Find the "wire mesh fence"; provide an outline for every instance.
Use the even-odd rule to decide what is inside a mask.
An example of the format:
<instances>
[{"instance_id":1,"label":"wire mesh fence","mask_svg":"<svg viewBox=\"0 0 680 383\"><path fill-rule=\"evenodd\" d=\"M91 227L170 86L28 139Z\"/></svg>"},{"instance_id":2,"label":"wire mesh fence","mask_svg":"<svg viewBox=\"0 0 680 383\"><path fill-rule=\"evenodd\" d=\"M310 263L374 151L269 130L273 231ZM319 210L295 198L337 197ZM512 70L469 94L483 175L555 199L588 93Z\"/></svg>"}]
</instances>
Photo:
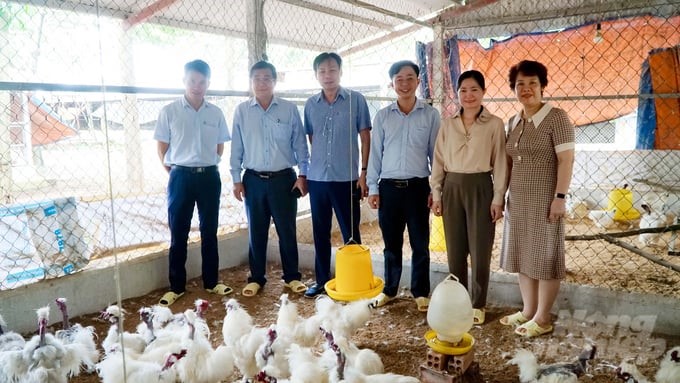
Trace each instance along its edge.
<instances>
[{"instance_id":1,"label":"wire mesh fence","mask_svg":"<svg viewBox=\"0 0 680 383\"><path fill-rule=\"evenodd\" d=\"M679 296L680 245L676 237L680 204L680 95L680 18L676 2L579 2L568 6L559 2L473 1L464 6L435 1L397 6L388 2L265 0L171 2L73 1L58 2L0 2L0 253L0 289L9 289L41 279L72 273L90 262L127 249L121 261L164 247L168 241L166 194L167 175L158 158L153 132L160 108L182 95L182 68L185 62L201 57L213 67L208 100L222 108L229 126L236 106L248 97L248 66L264 56L279 69L276 93L297 103L301 112L306 99L320 90L311 63L321 51L336 51L344 57L342 85L359 91L367 97L371 116L395 99L386 70L397 60L408 59L421 64L421 95L440 107L444 119L456 112L455 77L466 69L478 69L486 75L485 106L506 122L522 108L507 83L508 68L523 59L538 60L547 66L549 81L543 97L566 111L576 127L576 156L566 219L568 281L623 290ZM220 212L220 234L247 229L243 205L232 196L228 160L219 165L223 185ZM363 201L362 241L380 255L383 245L376 214ZM432 220L432 262L447 263L441 221ZM498 271L502 224L497 225L492 268ZM311 242L311 225L299 225L299 242ZM308 216L309 204L305 197L299 203L300 217ZM193 217L191 240L199 240L197 217ZM341 246L340 235L334 232L334 246Z\"/></svg>"}]
</instances>

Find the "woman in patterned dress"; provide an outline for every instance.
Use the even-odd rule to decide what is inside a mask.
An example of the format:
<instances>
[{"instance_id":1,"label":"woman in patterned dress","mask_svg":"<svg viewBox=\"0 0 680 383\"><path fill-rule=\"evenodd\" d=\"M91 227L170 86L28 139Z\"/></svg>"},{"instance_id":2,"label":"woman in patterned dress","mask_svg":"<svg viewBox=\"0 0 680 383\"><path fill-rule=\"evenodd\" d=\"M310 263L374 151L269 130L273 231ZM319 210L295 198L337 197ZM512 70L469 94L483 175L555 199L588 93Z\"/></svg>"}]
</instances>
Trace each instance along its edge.
<instances>
[{"instance_id":1,"label":"woman in patterned dress","mask_svg":"<svg viewBox=\"0 0 680 383\"><path fill-rule=\"evenodd\" d=\"M509 121L506 153L511 160L509 189L501 257L501 264L504 270L518 274L520 290L523 302L523 310L501 318L501 324L517 326L514 333L527 337L535 337L553 331L550 311L560 289L560 282L566 275L564 251L564 229L565 199L571 179L574 159L574 129L565 111L551 106L542 100L543 92L548 83L546 66L536 61L522 61L510 69L509 82L524 110Z\"/></svg>"}]
</instances>

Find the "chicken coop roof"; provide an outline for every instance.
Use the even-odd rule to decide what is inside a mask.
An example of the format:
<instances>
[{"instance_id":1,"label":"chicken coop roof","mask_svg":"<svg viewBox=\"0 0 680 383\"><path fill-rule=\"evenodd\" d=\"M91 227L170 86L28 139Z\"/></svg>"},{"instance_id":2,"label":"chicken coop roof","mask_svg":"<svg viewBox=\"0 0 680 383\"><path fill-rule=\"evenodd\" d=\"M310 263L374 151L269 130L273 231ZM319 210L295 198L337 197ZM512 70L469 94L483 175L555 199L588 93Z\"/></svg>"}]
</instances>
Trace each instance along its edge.
<instances>
[{"instance_id":1,"label":"chicken coop roof","mask_svg":"<svg viewBox=\"0 0 680 383\"><path fill-rule=\"evenodd\" d=\"M267 22L266 29L269 40L273 42L315 49L337 49L354 41L382 33L388 33L407 23L417 23L449 8L461 4L452 0L422 0L414 1L392 0L263 0L264 18ZM85 13L94 13L127 20L132 25L147 22L243 38L248 36L247 14L255 3L262 0L229 0L225 1L203 0L143 0L135 1L113 0L19 0L15 2ZM334 36L331 40L323 31L343 30L348 23L353 23L352 33L344 36ZM310 24L322 26L320 33L300 33L303 27L308 29Z\"/></svg>"},{"instance_id":2,"label":"chicken coop roof","mask_svg":"<svg viewBox=\"0 0 680 383\"><path fill-rule=\"evenodd\" d=\"M363 44L370 45L371 39L384 39L403 34L418 28L440 25L450 34L455 33L476 37L510 35L515 33L564 28L602 19L649 14L668 16L678 13L679 0L625 0L615 1L593 0L550 0L546 1L524 0L259 0L230 0L222 2L211 0L142 0L138 1L110 0L16 0L15 2L85 13L94 13L126 20L130 26L146 22L230 36L247 38L252 31L247 24L248 14L257 2L261 2L269 42L317 50L329 50L346 51L349 47ZM351 33L338 34L333 31L345 31L351 22Z\"/></svg>"}]
</instances>

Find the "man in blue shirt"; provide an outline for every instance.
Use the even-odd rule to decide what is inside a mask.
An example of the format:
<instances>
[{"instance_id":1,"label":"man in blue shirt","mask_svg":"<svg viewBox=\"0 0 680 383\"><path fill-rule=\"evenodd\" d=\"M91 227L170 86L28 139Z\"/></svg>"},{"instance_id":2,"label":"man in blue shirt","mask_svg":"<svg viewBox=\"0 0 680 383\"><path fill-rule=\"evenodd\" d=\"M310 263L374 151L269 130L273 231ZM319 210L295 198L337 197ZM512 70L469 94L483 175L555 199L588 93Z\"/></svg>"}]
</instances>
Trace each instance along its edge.
<instances>
[{"instance_id":1,"label":"man in blue shirt","mask_svg":"<svg viewBox=\"0 0 680 383\"><path fill-rule=\"evenodd\" d=\"M393 64L389 70L392 86L397 95L397 101L379 111L374 120L367 179L369 190L368 202L372 209L378 209L378 218L384 241L385 285L383 292L374 299L374 304L379 307L393 299L397 295L402 269L403 230L407 227L412 251L411 291L416 301L418 310L426 312L429 304L428 296L430 291L429 268L429 207L432 201L428 179L434 154L435 142L440 125L440 116L438 111L415 96L419 81L419 67L411 61L400 61Z\"/></svg>"},{"instance_id":2,"label":"man in blue shirt","mask_svg":"<svg viewBox=\"0 0 680 383\"><path fill-rule=\"evenodd\" d=\"M169 252L169 272L170 290L160 299L159 304L169 306L185 293L186 276L187 242L195 204L197 206L200 225L203 287L209 292L224 295L231 293L233 289L218 282L219 258L217 244L218 217L221 188L221 180L217 167L224 149L224 143L230 139L224 115L220 108L204 100L210 81L210 66L200 59L185 64L184 77L185 93L182 98L164 107L159 114L154 135L157 145L158 154L163 165L169 173L168 188L168 219L171 236L171 242Z\"/></svg>"},{"instance_id":3,"label":"man in blue shirt","mask_svg":"<svg viewBox=\"0 0 680 383\"><path fill-rule=\"evenodd\" d=\"M304 110L304 123L311 145L311 162L308 180L315 250L315 265L316 283L307 290L305 297L311 298L326 292L323 285L331 279L331 233L332 215L334 210L345 243L351 241L361 243L359 230L360 218L360 210L359 201L369 193L366 184L366 169L370 146L370 116L366 100L360 93L341 87L339 83L342 72L342 59L338 54L325 52L314 58L313 67L317 78L323 90L307 100ZM357 136L361 138L361 170L359 173L359 148Z\"/></svg>"},{"instance_id":4,"label":"man in blue shirt","mask_svg":"<svg viewBox=\"0 0 680 383\"><path fill-rule=\"evenodd\" d=\"M276 68L268 62L259 61L250 68L250 81L254 97L238 105L234 115L230 163L235 197L240 201L244 200L249 227L249 258L250 274L247 284L241 293L245 296L254 296L266 282L266 255L270 220L273 219L278 236L284 283L293 291L300 293L306 291L306 286L300 281L301 277L298 267L298 253L296 233L297 198L307 194L306 174L308 169L309 153L301 119L296 104L273 95L277 77ZM299 175L293 170L293 165L298 167Z\"/></svg>"}]
</instances>

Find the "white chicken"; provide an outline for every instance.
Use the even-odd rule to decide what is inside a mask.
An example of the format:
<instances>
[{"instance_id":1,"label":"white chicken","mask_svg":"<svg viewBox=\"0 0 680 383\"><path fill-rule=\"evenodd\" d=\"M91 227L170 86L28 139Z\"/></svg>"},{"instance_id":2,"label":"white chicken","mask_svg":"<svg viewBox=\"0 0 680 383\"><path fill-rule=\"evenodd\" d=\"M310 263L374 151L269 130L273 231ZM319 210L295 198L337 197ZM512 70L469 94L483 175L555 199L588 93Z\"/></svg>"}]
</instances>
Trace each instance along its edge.
<instances>
[{"instance_id":1,"label":"white chicken","mask_svg":"<svg viewBox=\"0 0 680 383\"><path fill-rule=\"evenodd\" d=\"M226 313L223 321L222 332L224 343L229 346L234 347L241 337L251 331L254 325L252 318L240 305L236 300L232 298L225 303Z\"/></svg>"},{"instance_id":2,"label":"white chicken","mask_svg":"<svg viewBox=\"0 0 680 383\"><path fill-rule=\"evenodd\" d=\"M566 196L565 208L569 219L574 219L580 221L588 216L588 212L592 207L597 206L593 203L589 205L588 201L581 198L574 196L573 198L569 193Z\"/></svg>"},{"instance_id":3,"label":"white chicken","mask_svg":"<svg viewBox=\"0 0 680 383\"><path fill-rule=\"evenodd\" d=\"M320 296L316 302L316 309L322 320L321 326L328 331L332 332L335 336L349 338L361 327L364 326L371 316L373 307L369 299L354 301L345 305L336 303L326 296Z\"/></svg>"},{"instance_id":4,"label":"white chicken","mask_svg":"<svg viewBox=\"0 0 680 383\"><path fill-rule=\"evenodd\" d=\"M0 352L7 351L17 351L22 350L26 342L24 338L19 334L15 332L7 330L7 326L1 314L0 316Z\"/></svg>"},{"instance_id":5,"label":"white chicken","mask_svg":"<svg viewBox=\"0 0 680 383\"><path fill-rule=\"evenodd\" d=\"M535 355L529 351L524 349L518 349L515 355L508 363L517 365L520 371L519 378L521 383L576 383L579 377L585 374L588 361L593 359L596 352L595 345L586 347L578 357L577 361L569 363L556 363L548 365L539 365Z\"/></svg>"},{"instance_id":6,"label":"white chicken","mask_svg":"<svg viewBox=\"0 0 680 383\"><path fill-rule=\"evenodd\" d=\"M418 378L402 375L391 373L369 375L365 375L350 367L345 370L344 379L340 382L353 383L421 383ZM335 383L332 379L331 382Z\"/></svg>"},{"instance_id":7,"label":"white chicken","mask_svg":"<svg viewBox=\"0 0 680 383\"><path fill-rule=\"evenodd\" d=\"M102 347L107 354L113 350L118 349L117 345L121 344L127 349L137 354L141 354L146 347L148 340L148 334L142 335L136 333L122 332L119 326L120 321L125 312L116 305L111 305L100 315L111 323L107 336L102 342Z\"/></svg>"},{"instance_id":8,"label":"white chicken","mask_svg":"<svg viewBox=\"0 0 680 383\"><path fill-rule=\"evenodd\" d=\"M664 202L662 207L662 211L665 215L669 216L672 221L672 217L680 217L680 194L676 193L669 192L664 195Z\"/></svg>"},{"instance_id":9,"label":"white chicken","mask_svg":"<svg viewBox=\"0 0 680 383\"><path fill-rule=\"evenodd\" d=\"M99 359L99 353L95 341L95 328L91 326L84 327L79 324L71 324L69 318L66 298L56 298L55 302L62 314L62 330L56 331L55 336L65 344L82 344L84 352L83 356L84 364L88 372L93 372L96 364Z\"/></svg>"},{"instance_id":10,"label":"white chicken","mask_svg":"<svg viewBox=\"0 0 680 383\"><path fill-rule=\"evenodd\" d=\"M335 342L340 349L345 355L347 360L347 366L355 369L359 372L366 375L374 375L384 373L384 365L379 355L373 350L366 348L360 349L346 338L342 337L335 337Z\"/></svg>"},{"instance_id":11,"label":"white chicken","mask_svg":"<svg viewBox=\"0 0 680 383\"><path fill-rule=\"evenodd\" d=\"M593 221L596 226L603 229L607 229L613 226L615 221L614 222L614 217L616 212L616 208L611 210L592 210L588 212L588 218Z\"/></svg>"},{"instance_id":12,"label":"white chicken","mask_svg":"<svg viewBox=\"0 0 680 383\"><path fill-rule=\"evenodd\" d=\"M276 327L279 331L291 334L295 331L296 327L302 319L297 310L297 304L289 300L288 295L285 293L280 296L280 305L277 316Z\"/></svg>"},{"instance_id":13,"label":"white chicken","mask_svg":"<svg viewBox=\"0 0 680 383\"><path fill-rule=\"evenodd\" d=\"M228 346L222 345L214 349L205 335L201 332L196 330L197 316L194 311L187 310L185 314L189 331L188 337L184 340L184 349L186 349L186 356L178 362L177 368L179 377L181 382L204 383L213 383L225 380L233 374L234 360L232 351Z\"/></svg>"},{"instance_id":14,"label":"white chicken","mask_svg":"<svg viewBox=\"0 0 680 383\"><path fill-rule=\"evenodd\" d=\"M20 377L25 376L28 372L28 364L23 358L23 350L26 343L25 339L19 334L12 331L8 331L3 317L0 314L0 366L4 366L0 370L0 382L11 382L16 380Z\"/></svg>"},{"instance_id":15,"label":"white chicken","mask_svg":"<svg viewBox=\"0 0 680 383\"><path fill-rule=\"evenodd\" d=\"M413 377L390 373L386 373L367 375L350 366L346 365L346 359L340 348L336 345L331 348L335 351L337 358L337 363L336 368L329 371L329 383L338 383L342 382L349 383L420 383L419 379Z\"/></svg>"},{"instance_id":16,"label":"white chicken","mask_svg":"<svg viewBox=\"0 0 680 383\"><path fill-rule=\"evenodd\" d=\"M287 379L280 379L273 376L268 375L269 371L268 370L264 370L259 372L258 373L252 380L252 383L288 383L291 382Z\"/></svg>"},{"instance_id":17,"label":"white chicken","mask_svg":"<svg viewBox=\"0 0 680 383\"><path fill-rule=\"evenodd\" d=\"M153 320L153 308L144 307L139 310L141 322L137 328L137 333L143 337L147 342L147 344L142 353L134 356L137 360L160 364L164 363L168 354L174 354L181 353L183 334L185 329L184 326L180 327L175 326L157 329L154 325ZM185 323L185 320L180 321ZM133 352L128 353L133 355Z\"/></svg>"},{"instance_id":18,"label":"white chicken","mask_svg":"<svg viewBox=\"0 0 680 383\"><path fill-rule=\"evenodd\" d=\"M666 216L660 213L653 211L650 206L646 204L642 204L641 207L645 212L642 216L640 222L640 229L653 228L666 226ZM638 241L645 246L656 246L661 235L660 233L641 233L638 237Z\"/></svg>"},{"instance_id":19,"label":"white chicken","mask_svg":"<svg viewBox=\"0 0 680 383\"><path fill-rule=\"evenodd\" d=\"M176 354L171 354L167 357L164 365L160 365L156 363L140 361L133 358L127 355L123 359L123 352L120 351L120 345L114 346L116 350L111 352L101 361L97 365L97 371L103 383L145 382L146 383L175 383L177 379L176 363L186 355L186 349Z\"/></svg>"},{"instance_id":20,"label":"white chicken","mask_svg":"<svg viewBox=\"0 0 680 383\"><path fill-rule=\"evenodd\" d=\"M153 312L152 308L148 307L143 307L138 310L141 322L138 325L136 329L136 333L140 335L145 339L148 344L154 341L157 337L155 332L155 328L153 322Z\"/></svg>"},{"instance_id":21,"label":"white chicken","mask_svg":"<svg viewBox=\"0 0 680 383\"><path fill-rule=\"evenodd\" d=\"M257 361L255 356L257 351L266 340L267 329L254 326L252 318L240 305L236 300L232 298L226 304L226 313L223 323L222 331L225 344L233 350L234 363L243 376L244 380L252 378L260 371L257 365Z\"/></svg>"},{"instance_id":22,"label":"white chicken","mask_svg":"<svg viewBox=\"0 0 680 383\"><path fill-rule=\"evenodd\" d=\"M658 371L655 376L657 383L676 383L680 382L680 345L667 351L662 360Z\"/></svg>"},{"instance_id":23,"label":"white chicken","mask_svg":"<svg viewBox=\"0 0 680 383\"><path fill-rule=\"evenodd\" d=\"M255 354L257 366L261 371L266 371L266 375L271 378L276 378L278 379L290 377L289 363L287 354L292 342L290 338L285 336L279 336L276 325L271 325L268 329L266 334L265 341L258 349Z\"/></svg>"},{"instance_id":24,"label":"white chicken","mask_svg":"<svg viewBox=\"0 0 680 383\"><path fill-rule=\"evenodd\" d=\"M289 300L288 294L282 294L280 298L280 305L277 318L276 327L279 339L278 344L282 336L289 343L295 343L303 347L314 347L319 340L319 329L323 318L318 312L308 318L304 318L298 314L297 305Z\"/></svg>"},{"instance_id":25,"label":"white chicken","mask_svg":"<svg viewBox=\"0 0 680 383\"><path fill-rule=\"evenodd\" d=\"M291 344L288 355L288 357L290 368L290 381L298 383L328 383L328 372L322 367L319 359L310 348L304 348L296 344Z\"/></svg>"},{"instance_id":26,"label":"white chicken","mask_svg":"<svg viewBox=\"0 0 680 383\"><path fill-rule=\"evenodd\" d=\"M47 325L49 317L49 305L37 310L39 325L38 334L26 343L23 350L23 359L28 364L29 376L33 375L34 378L23 377L23 381L32 382L36 379L46 378L48 382L53 383L67 382L69 377L79 375L81 364L85 364L87 358L88 350L81 343L64 344L51 334L47 333Z\"/></svg>"},{"instance_id":27,"label":"white chicken","mask_svg":"<svg viewBox=\"0 0 680 383\"><path fill-rule=\"evenodd\" d=\"M152 321L154 329L159 329L169 327L176 329L180 329L184 327L185 318L183 314L174 314L168 307L157 305L151 306L152 317Z\"/></svg>"},{"instance_id":28,"label":"white chicken","mask_svg":"<svg viewBox=\"0 0 680 383\"><path fill-rule=\"evenodd\" d=\"M322 366L329 371L335 369L340 360L338 355L338 351L342 353L344 359L343 363L347 368L351 367L363 374L367 375L382 374L384 371L384 365L379 355L374 351L370 349L360 349L346 338L342 337L337 337L322 328L321 331L327 341L326 350L322 353L321 360Z\"/></svg>"},{"instance_id":29,"label":"white chicken","mask_svg":"<svg viewBox=\"0 0 680 383\"><path fill-rule=\"evenodd\" d=\"M615 375L617 379L624 383L653 383L645 376L639 371L636 365L632 363L627 361L623 361L617 368L615 371Z\"/></svg>"},{"instance_id":30,"label":"white chicken","mask_svg":"<svg viewBox=\"0 0 680 383\"><path fill-rule=\"evenodd\" d=\"M205 313L210 305L209 301L202 299L198 299L194 302L195 306L195 312L196 320L194 324L195 329L199 331L205 335L208 340L210 340L211 333L208 325L205 320Z\"/></svg>"}]
</instances>

